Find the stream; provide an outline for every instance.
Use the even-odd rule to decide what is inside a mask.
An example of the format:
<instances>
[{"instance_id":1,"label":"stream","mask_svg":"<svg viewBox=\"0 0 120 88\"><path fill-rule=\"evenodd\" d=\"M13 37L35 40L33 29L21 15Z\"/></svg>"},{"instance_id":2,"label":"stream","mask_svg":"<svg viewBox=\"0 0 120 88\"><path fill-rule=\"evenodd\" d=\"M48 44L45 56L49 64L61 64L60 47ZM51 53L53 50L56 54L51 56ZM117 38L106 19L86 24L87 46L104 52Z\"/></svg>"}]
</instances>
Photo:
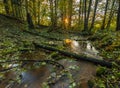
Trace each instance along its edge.
<instances>
[{"instance_id":1,"label":"stream","mask_svg":"<svg viewBox=\"0 0 120 88\"><path fill-rule=\"evenodd\" d=\"M52 80L52 83L49 83L49 87L52 88L69 88L73 80L76 84L73 85L75 85L75 88L87 88L89 87L88 82L89 80L93 79L96 73L96 66L93 64L89 62L81 61L77 61L73 59L67 59L63 58L59 60L56 61L60 64L64 66L64 69L66 74L62 74L65 72L63 71L62 73L62 70L58 68L53 68L55 67L51 64L47 64L36 68L26 70L26 71L21 73L22 83L17 87L20 88L43 88L44 83L47 82L51 82ZM66 47L67 50L71 52L79 54L80 53L86 54L87 56L91 57L102 58L97 54L99 53L92 44L88 41L82 41L78 42L75 42L79 44L75 44L76 46L73 45L71 49L69 48L71 47ZM21 57L24 58L34 59L39 59L43 60L47 58L45 52L41 50L40 50L30 53L27 52L22 54ZM33 66L36 63L30 63L32 64L27 64L25 67ZM71 75L70 77L68 76ZM49 52L48 53L49 55Z\"/></svg>"}]
</instances>

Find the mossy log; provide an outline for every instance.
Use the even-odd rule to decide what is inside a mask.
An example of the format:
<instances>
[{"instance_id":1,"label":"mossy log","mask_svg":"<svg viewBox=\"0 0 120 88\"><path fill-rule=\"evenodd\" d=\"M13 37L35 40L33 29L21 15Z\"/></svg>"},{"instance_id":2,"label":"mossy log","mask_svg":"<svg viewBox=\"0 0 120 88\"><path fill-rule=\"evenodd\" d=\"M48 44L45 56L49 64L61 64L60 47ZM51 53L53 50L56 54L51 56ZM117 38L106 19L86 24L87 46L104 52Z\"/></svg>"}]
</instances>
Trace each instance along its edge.
<instances>
[{"instance_id":1,"label":"mossy log","mask_svg":"<svg viewBox=\"0 0 120 88\"><path fill-rule=\"evenodd\" d=\"M62 50L49 46L44 45L37 43L34 42L33 44L34 44L36 48L41 48L52 51L56 51L60 53L61 54L65 55L66 56L75 58L77 61L82 61L80 60L90 62L95 64L96 65L107 66L105 67L111 68L112 67L112 63L110 62L104 61L106 60L101 60L98 58L87 57L86 55L81 54L77 54L69 52Z\"/></svg>"}]
</instances>

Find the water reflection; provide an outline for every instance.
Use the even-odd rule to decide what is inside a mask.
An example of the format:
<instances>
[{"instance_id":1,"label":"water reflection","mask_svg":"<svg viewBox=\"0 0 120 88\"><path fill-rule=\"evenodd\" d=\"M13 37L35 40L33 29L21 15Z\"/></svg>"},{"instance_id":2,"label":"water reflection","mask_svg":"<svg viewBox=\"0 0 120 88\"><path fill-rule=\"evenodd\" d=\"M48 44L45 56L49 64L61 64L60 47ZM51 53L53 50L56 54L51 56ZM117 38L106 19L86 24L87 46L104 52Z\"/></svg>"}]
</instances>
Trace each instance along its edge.
<instances>
[{"instance_id":1,"label":"water reflection","mask_svg":"<svg viewBox=\"0 0 120 88\"><path fill-rule=\"evenodd\" d=\"M71 52L78 54L84 54L88 56L88 57L92 57L97 59L101 59L103 58L99 56L99 51L97 50L96 49L89 41L78 41L72 40L71 45L70 49L71 47Z\"/></svg>"},{"instance_id":2,"label":"water reflection","mask_svg":"<svg viewBox=\"0 0 120 88\"><path fill-rule=\"evenodd\" d=\"M73 79L76 83L81 84L77 87L79 88L81 85L83 88L87 88L88 86L87 82L93 78L94 78L94 76L96 72L96 66L89 62L80 61L80 62L73 60L72 61L69 59L62 59L57 62L61 64L65 67L65 71L66 70L72 75ZM46 81L48 81L48 77L51 75L52 77L52 69L53 67L46 66L41 68L37 68L39 69L32 70L25 72L22 73L22 81L21 88L27 84L29 86L25 88L42 88L42 83ZM70 51L78 54L81 53L85 54L89 56L95 57L97 56L99 52L95 49L89 41L86 41L82 42L81 40L81 42L73 40L72 43L70 40L71 46L66 49L70 49ZM53 79L54 81L55 79L54 84L50 84L49 87L52 88L69 88L69 86L71 82L70 80L72 80L66 75L62 75L59 79L55 78L58 76L56 75L54 75L52 79L51 78L51 82ZM37 58L41 57L39 54L38 57L36 56ZM30 55L27 55L27 59L28 57ZM56 71L55 74L57 74ZM32 86L34 85L35 87ZM40 53L39 51L38 53ZM35 55L37 55L36 53Z\"/></svg>"},{"instance_id":3,"label":"water reflection","mask_svg":"<svg viewBox=\"0 0 120 88\"><path fill-rule=\"evenodd\" d=\"M53 81L54 79L54 83L50 84L49 87L50 88L69 88L69 87L71 83L71 78L74 82L78 83L76 87L74 88L88 88L88 86L87 82L92 79L93 79L96 73L96 66L93 64L89 62L81 61L77 61L73 59L72 60L68 59L66 59L62 58L62 59L56 61L59 63L64 66L65 69L69 74L62 75L58 80L57 77L58 75L59 77L62 73L59 72L63 70L55 69L54 70L53 65L46 65L24 71L21 74L21 84L16 86L15 88L44 88L43 85L44 82ZM92 57L97 57L99 53L92 44L88 41L77 41L73 40L71 43L71 46L65 49L71 50L69 51L72 52L79 54L80 53L85 54ZM47 54L42 50L41 52L40 50L38 51L32 52L22 53L21 58L37 59L41 59L42 60L47 58ZM33 63L26 65L26 66L25 70L29 66L33 67ZM49 79L50 76L54 78ZM69 76L70 74L71 76L70 78ZM59 74L59 75L56 74L60 73ZM54 71L54 75L53 73Z\"/></svg>"},{"instance_id":4,"label":"water reflection","mask_svg":"<svg viewBox=\"0 0 120 88\"><path fill-rule=\"evenodd\" d=\"M98 55L99 51L94 48L96 47L92 46L92 44L88 41L87 40L86 52L90 52L91 54Z\"/></svg>"},{"instance_id":5,"label":"water reflection","mask_svg":"<svg viewBox=\"0 0 120 88\"><path fill-rule=\"evenodd\" d=\"M19 88L42 88L42 83L46 81L47 81L47 79L50 74L49 68L45 66L43 66L39 68L35 68L25 72L22 72L21 77L22 75L22 82L20 86L19 84Z\"/></svg>"}]
</instances>

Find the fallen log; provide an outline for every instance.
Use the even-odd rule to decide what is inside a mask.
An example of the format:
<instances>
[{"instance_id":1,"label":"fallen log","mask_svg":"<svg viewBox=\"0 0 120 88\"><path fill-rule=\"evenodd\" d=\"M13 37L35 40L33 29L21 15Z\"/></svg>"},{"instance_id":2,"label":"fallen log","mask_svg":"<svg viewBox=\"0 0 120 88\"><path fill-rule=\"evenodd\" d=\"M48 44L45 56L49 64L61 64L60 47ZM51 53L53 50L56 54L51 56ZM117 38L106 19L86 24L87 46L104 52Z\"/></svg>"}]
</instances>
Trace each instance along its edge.
<instances>
[{"instance_id":1,"label":"fallen log","mask_svg":"<svg viewBox=\"0 0 120 88\"><path fill-rule=\"evenodd\" d=\"M104 60L100 60L99 58L87 57L87 56L83 54L78 54L80 55L73 53L62 50L52 47L44 45L37 43L34 42L33 44L34 44L36 48L41 48L52 51L57 51L57 52L66 56L75 58L77 61L82 61L80 60L90 62L95 64L96 65L107 66L105 67L111 68L112 67L112 63L110 62L108 62Z\"/></svg>"}]
</instances>

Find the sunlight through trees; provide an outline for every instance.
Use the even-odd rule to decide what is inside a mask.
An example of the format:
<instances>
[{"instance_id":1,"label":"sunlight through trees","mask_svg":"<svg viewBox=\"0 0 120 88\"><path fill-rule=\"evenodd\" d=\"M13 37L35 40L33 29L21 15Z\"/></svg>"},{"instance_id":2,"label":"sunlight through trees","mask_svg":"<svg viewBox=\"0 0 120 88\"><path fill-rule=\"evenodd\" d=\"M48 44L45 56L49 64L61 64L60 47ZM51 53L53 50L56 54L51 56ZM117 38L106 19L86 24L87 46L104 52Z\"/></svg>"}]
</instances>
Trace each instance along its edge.
<instances>
[{"instance_id":1,"label":"sunlight through trees","mask_svg":"<svg viewBox=\"0 0 120 88\"><path fill-rule=\"evenodd\" d=\"M116 18L117 19L116 22L117 25L114 26L114 29L119 30L119 28L120 28L118 24L120 23L119 20L119 0L105 0L107 1L102 0L98 1L100 0L69 0L48 0L1 0L0 3L1 13L2 13L19 18L19 19L26 20L27 18L27 14L29 13L33 22L34 25L45 25L50 26L50 25L54 27L59 26L59 27L61 26L64 28L70 28L76 26L75 28L77 28L81 30L86 30L86 31L95 29L94 25L97 24L98 24L102 27L97 29L99 29L103 30L107 28L107 29L111 29L111 23L112 25Z\"/></svg>"}]
</instances>

